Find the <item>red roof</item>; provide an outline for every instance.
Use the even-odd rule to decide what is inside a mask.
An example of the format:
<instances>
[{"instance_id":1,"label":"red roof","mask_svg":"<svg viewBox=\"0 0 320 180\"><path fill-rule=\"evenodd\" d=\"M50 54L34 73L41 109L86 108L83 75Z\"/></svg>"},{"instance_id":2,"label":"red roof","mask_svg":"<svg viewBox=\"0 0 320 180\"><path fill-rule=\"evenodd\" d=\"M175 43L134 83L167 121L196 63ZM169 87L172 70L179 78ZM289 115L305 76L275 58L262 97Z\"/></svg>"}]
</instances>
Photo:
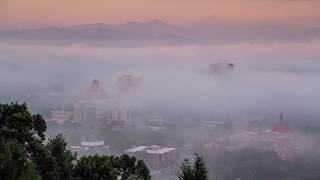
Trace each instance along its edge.
<instances>
[{"instance_id":1,"label":"red roof","mask_svg":"<svg viewBox=\"0 0 320 180\"><path fill-rule=\"evenodd\" d=\"M294 131L290 126L284 123L279 123L275 124L272 128L272 132L273 131L281 133L290 133Z\"/></svg>"}]
</instances>

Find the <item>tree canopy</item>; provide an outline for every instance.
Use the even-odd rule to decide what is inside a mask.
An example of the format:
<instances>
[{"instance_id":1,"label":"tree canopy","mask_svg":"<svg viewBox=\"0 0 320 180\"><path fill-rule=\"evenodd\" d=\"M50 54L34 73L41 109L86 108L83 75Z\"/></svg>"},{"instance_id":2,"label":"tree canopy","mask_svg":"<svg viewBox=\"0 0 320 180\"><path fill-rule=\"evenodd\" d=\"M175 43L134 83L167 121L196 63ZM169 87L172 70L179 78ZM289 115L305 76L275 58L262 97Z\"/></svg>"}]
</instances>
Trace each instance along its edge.
<instances>
[{"instance_id":1,"label":"tree canopy","mask_svg":"<svg viewBox=\"0 0 320 180\"><path fill-rule=\"evenodd\" d=\"M150 172L144 162L128 155L123 155L119 157L115 156L101 156L97 155L89 156L85 156L78 159L76 154L67 149L67 145L66 138L61 134L54 137L50 137L45 144L46 123L40 114L35 115L29 112L26 104L10 103L12 104L0 104L0 175L1 179L8 180L75 180L119 180L117 179L126 180L132 179L151 180Z\"/></svg>"},{"instance_id":2,"label":"tree canopy","mask_svg":"<svg viewBox=\"0 0 320 180\"><path fill-rule=\"evenodd\" d=\"M208 171L203 159L203 157L202 157L197 154L195 154L195 158L193 164L190 161L190 159L185 159L180 168L180 172L178 176L178 179L181 180L208 180Z\"/></svg>"}]
</instances>

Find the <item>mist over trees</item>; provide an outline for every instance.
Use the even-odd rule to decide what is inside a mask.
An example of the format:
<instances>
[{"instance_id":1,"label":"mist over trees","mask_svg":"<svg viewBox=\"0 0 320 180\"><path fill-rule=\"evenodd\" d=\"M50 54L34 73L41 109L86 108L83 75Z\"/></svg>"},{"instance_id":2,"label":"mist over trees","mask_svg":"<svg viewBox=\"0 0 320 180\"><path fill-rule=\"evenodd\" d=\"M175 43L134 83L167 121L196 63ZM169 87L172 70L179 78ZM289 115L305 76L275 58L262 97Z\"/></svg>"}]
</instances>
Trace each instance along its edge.
<instances>
[{"instance_id":1,"label":"mist over trees","mask_svg":"<svg viewBox=\"0 0 320 180\"><path fill-rule=\"evenodd\" d=\"M231 152L221 152L214 157L206 157L207 166L209 170L209 177L217 177L218 179L225 180L243 179L248 180L286 180L290 179L297 180L315 180L320 178L319 170L320 164L319 152L309 152L297 155L290 160L286 161L281 159L276 152L272 151L266 151L250 148L243 148L245 149L238 150Z\"/></svg>"},{"instance_id":2,"label":"mist over trees","mask_svg":"<svg viewBox=\"0 0 320 180\"><path fill-rule=\"evenodd\" d=\"M129 1L113 0L88 1L82 0L0 0L0 180L320 180L320 0L133 0Z\"/></svg>"},{"instance_id":3,"label":"mist over trees","mask_svg":"<svg viewBox=\"0 0 320 180\"><path fill-rule=\"evenodd\" d=\"M11 103L13 104L0 104L0 176L4 179L32 180L36 179L57 180L63 179L70 180L76 179L80 180L101 179L115 180L121 177L121 180L150 180L151 176L149 170L144 162L128 155L116 156L97 155L85 156L78 158L77 154L73 153L67 149L67 143L65 137L61 133L54 137L49 137L46 142L46 124L41 115L35 115L29 112L26 104ZM178 176L179 180L202 180L213 179L226 180L243 179L254 180L258 179L265 180L285 180L289 179L300 180L316 180L320 178L320 154L316 151L310 151L300 154L295 155L291 160L282 160L277 153L273 151L266 151L250 148L239 149L241 150L229 151L222 151L214 155L207 155L204 160L202 156L196 154L190 159L185 159L180 168Z\"/></svg>"},{"instance_id":4,"label":"mist over trees","mask_svg":"<svg viewBox=\"0 0 320 180\"><path fill-rule=\"evenodd\" d=\"M304 41L274 41L265 43L249 43L242 41L236 44L213 44L206 46L191 45L179 46L145 46L137 48L87 44L81 41L77 44L31 44L0 42L1 63L0 70L0 102L23 101L28 102L28 108L20 104L2 105L1 117L0 176L9 179L89 179L105 178L110 179L120 176L125 180L150 179L151 173L143 161L127 156L104 156L92 155L81 158L67 149L67 144L77 145L89 134L92 139L101 138L116 155L136 144L156 144L177 148L184 158L188 156L180 152L179 147L185 148L191 153L211 139L236 133L238 122L245 121L262 123L260 127L269 128L278 118L280 110L284 112L289 123L294 127L305 127L301 132L313 139L320 131L318 107L320 102L319 95L320 86L318 85L320 70L319 39ZM137 129L130 126L118 131L102 128L98 131L94 129L81 129L81 125L69 122L64 124L50 123L47 130L43 118L50 118L50 110L70 110L72 102L76 96L80 95L93 78L98 78L110 97L117 94L115 79L124 74L132 74L143 78L143 84L135 96L128 96L128 103L136 105L137 110L155 112L164 116L166 130L157 132L150 129ZM208 178L212 180L233 180L237 178L244 180L319 180L320 164L318 149L295 155L290 161L282 160L276 152L246 148L241 150L223 152L216 155L204 156ZM222 76L209 74L208 68L212 62L222 62L226 60L235 63L234 71ZM201 122L206 119L210 120L225 121L229 127L217 128L210 132ZM184 163L186 177L194 178L194 165L192 160ZM195 141L198 148L188 150L188 145ZM49 138L44 135L49 132L55 134L64 133ZM44 115L32 115L29 111ZM317 145L320 141L312 141Z\"/></svg>"}]
</instances>

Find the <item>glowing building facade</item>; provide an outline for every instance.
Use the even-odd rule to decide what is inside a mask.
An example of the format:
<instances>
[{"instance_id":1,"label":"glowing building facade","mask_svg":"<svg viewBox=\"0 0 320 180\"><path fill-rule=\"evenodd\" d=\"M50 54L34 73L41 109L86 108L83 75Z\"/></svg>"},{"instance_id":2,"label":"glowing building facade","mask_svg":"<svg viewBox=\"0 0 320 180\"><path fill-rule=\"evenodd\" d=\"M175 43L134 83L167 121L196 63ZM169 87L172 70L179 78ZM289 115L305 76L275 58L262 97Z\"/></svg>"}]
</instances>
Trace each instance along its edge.
<instances>
[{"instance_id":1,"label":"glowing building facade","mask_svg":"<svg viewBox=\"0 0 320 180\"><path fill-rule=\"evenodd\" d=\"M117 99L112 99L107 96L107 94L101 86L98 80L93 80L92 84L87 90L84 95L76 100L73 105L73 111L52 111L51 119L55 118L56 121L59 122L63 120L65 123L66 118L70 118L69 120L80 124L87 127L91 127L111 124L112 125L117 125L117 126L126 124L132 122L133 114L125 105L120 103ZM65 115L60 117L59 114ZM68 114L68 117L64 116ZM63 118L61 120L58 118Z\"/></svg>"}]
</instances>

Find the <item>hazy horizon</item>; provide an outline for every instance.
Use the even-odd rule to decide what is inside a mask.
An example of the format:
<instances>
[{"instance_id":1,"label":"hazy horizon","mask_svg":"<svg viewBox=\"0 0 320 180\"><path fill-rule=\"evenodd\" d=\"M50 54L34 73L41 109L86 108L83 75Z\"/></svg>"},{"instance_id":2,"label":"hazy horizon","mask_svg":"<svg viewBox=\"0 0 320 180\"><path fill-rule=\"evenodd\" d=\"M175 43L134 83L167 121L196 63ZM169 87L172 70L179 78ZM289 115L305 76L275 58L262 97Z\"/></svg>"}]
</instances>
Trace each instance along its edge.
<instances>
[{"instance_id":1,"label":"hazy horizon","mask_svg":"<svg viewBox=\"0 0 320 180\"><path fill-rule=\"evenodd\" d=\"M66 2L61 0L55 1L54 2L37 0L2 0L0 3L0 24L1 28L15 28L28 27L26 28L49 26L65 26L81 24L92 24L96 23L119 24L136 21L143 22L155 19L159 19L173 25L191 25L195 24L210 25L250 26L259 24L274 25L319 26L320 13L319 12L320 2L315 0L272 0L268 1L254 0L239 0L233 1L229 0L225 1L219 0L204 0L200 2L193 0L173 0L175 1L161 0L150 1L144 0L139 0L130 2L124 1L98 1L70 0Z\"/></svg>"},{"instance_id":2,"label":"hazy horizon","mask_svg":"<svg viewBox=\"0 0 320 180\"><path fill-rule=\"evenodd\" d=\"M0 179L56 179L159 180L199 180L311 180L320 179L320 65L320 0L22 0L0 0ZM185 158L190 159L190 167Z\"/></svg>"},{"instance_id":3,"label":"hazy horizon","mask_svg":"<svg viewBox=\"0 0 320 180\"><path fill-rule=\"evenodd\" d=\"M160 112L164 108L170 107L171 111L187 111L202 114L212 114L241 119L249 117L253 119L260 117L277 116L281 110L289 117L302 116L309 116L313 119L318 117L317 108L320 104L318 92L320 88L317 84L320 72L320 64L318 60L320 56L319 41L296 43L286 43L256 44L244 43L232 45L221 45L199 46L195 45L183 46L173 46L130 48L102 47L84 45L18 45L0 44L0 50L2 57L1 75L0 82L3 86L1 96L8 101L28 101L37 94L57 93L61 95L76 96L81 95L90 84L93 79L98 78L110 96L116 96L116 79L122 75L128 74L143 78L141 90L127 102L144 107L157 107ZM235 63L235 70L229 74L223 75L213 75L209 73L209 64L224 61ZM32 72L32 69L37 69L37 72ZM35 107L30 100L31 107Z\"/></svg>"}]
</instances>

